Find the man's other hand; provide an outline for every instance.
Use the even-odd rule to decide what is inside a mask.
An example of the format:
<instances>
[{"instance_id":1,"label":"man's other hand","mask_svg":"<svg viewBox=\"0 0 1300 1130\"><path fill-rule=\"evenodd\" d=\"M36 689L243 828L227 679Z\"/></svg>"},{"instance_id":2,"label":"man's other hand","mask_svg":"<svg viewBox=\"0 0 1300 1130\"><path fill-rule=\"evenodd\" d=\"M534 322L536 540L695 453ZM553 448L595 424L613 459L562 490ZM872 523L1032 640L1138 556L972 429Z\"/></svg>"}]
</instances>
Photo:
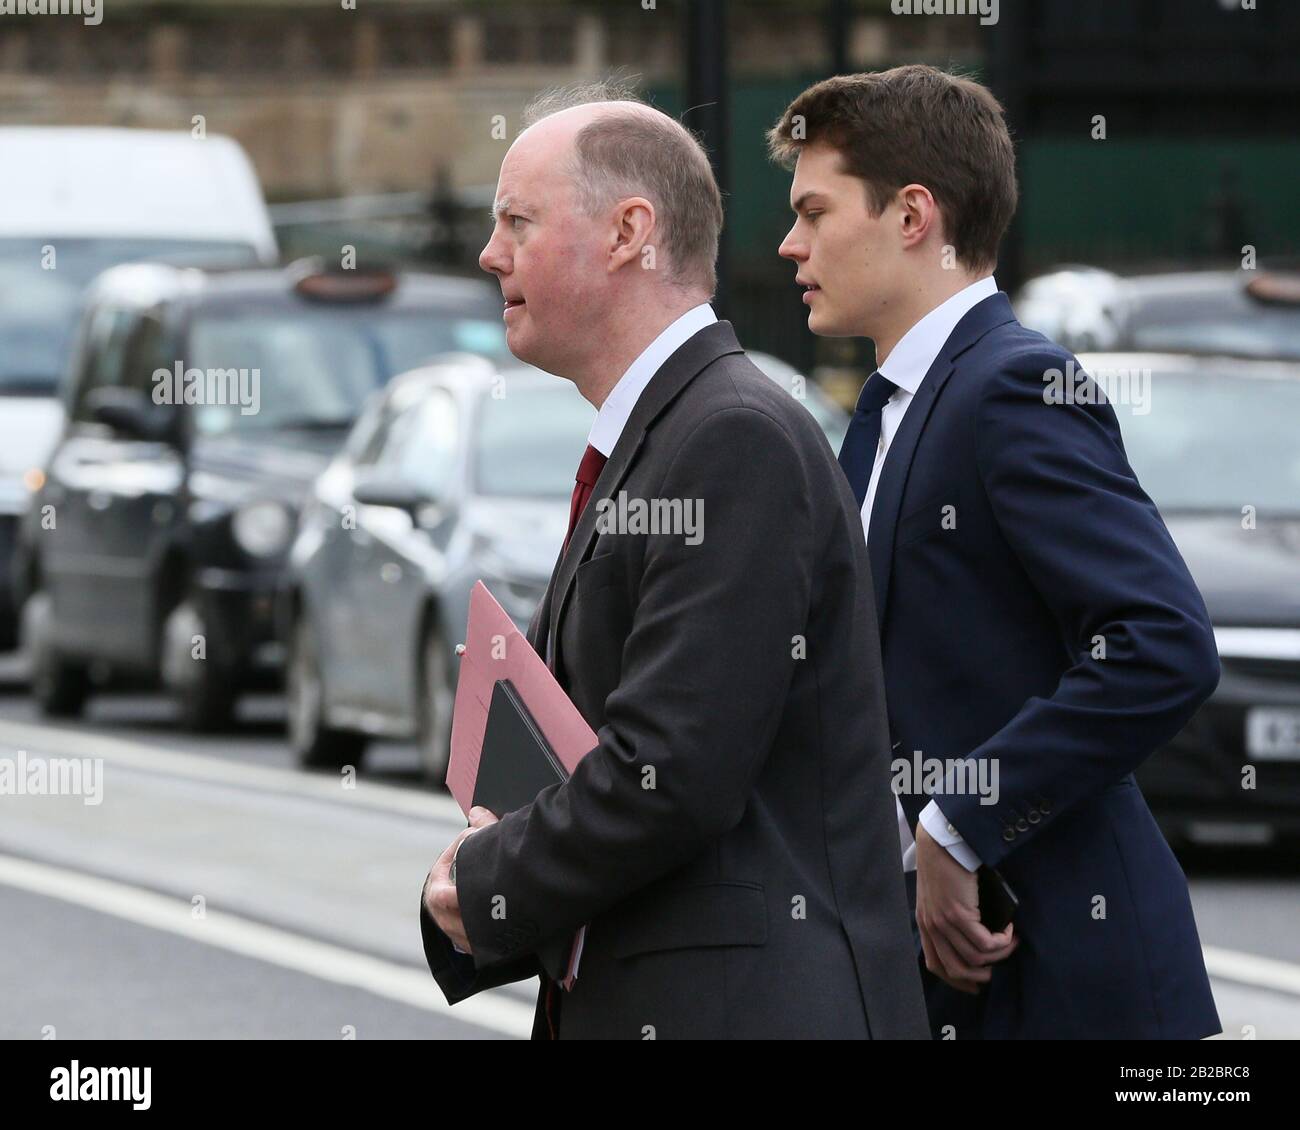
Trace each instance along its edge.
<instances>
[{"instance_id":1,"label":"man's other hand","mask_svg":"<svg viewBox=\"0 0 1300 1130\"><path fill-rule=\"evenodd\" d=\"M916 830L917 883L916 888L916 915L927 969L957 990L973 995L991 979L991 965L1010 956L1020 944L1011 924L995 935L979 922L977 874L968 870L930 836L922 823Z\"/></svg>"},{"instance_id":2,"label":"man's other hand","mask_svg":"<svg viewBox=\"0 0 1300 1130\"><path fill-rule=\"evenodd\" d=\"M473 952L466 934L460 910L456 885L450 874L452 864L462 843L468 836L497 821L497 817L484 808L474 807L469 812L470 826L460 833L441 853L427 877L423 896L424 904L435 923L457 948L468 954Z\"/></svg>"}]
</instances>

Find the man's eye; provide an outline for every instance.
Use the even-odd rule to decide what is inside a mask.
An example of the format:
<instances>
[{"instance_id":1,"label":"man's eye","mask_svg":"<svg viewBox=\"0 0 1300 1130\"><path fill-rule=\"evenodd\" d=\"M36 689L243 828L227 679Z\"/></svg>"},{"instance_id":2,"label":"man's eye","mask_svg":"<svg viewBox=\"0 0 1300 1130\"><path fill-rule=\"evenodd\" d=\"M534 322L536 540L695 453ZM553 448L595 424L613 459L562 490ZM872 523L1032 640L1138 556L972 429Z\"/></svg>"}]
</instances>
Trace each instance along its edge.
<instances>
[{"instance_id":1,"label":"man's eye","mask_svg":"<svg viewBox=\"0 0 1300 1130\"><path fill-rule=\"evenodd\" d=\"M821 213L820 211L810 211L805 213L806 218L811 222L814 222Z\"/></svg>"},{"instance_id":2,"label":"man's eye","mask_svg":"<svg viewBox=\"0 0 1300 1130\"><path fill-rule=\"evenodd\" d=\"M509 215L507 218L513 230L518 231L520 227L525 221L523 217L516 215Z\"/></svg>"}]
</instances>

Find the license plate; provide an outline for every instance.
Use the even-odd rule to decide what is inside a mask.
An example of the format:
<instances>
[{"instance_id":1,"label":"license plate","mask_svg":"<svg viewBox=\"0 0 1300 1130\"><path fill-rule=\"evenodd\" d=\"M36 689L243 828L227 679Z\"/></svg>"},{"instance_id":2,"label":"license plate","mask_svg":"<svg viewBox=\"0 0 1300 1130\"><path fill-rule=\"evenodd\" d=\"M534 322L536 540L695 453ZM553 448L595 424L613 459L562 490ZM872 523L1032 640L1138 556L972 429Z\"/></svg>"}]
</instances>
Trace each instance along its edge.
<instances>
[{"instance_id":1,"label":"license plate","mask_svg":"<svg viewBox=\"0 0 1300 1130\"><path fill-rule=\"evenodd\" d=\"M1245 740L1247 756L1255 760L1283 760L1300 759L1300 709L1276 709L1254 708L1247 711Z\"/></svg>"}]
</instances>

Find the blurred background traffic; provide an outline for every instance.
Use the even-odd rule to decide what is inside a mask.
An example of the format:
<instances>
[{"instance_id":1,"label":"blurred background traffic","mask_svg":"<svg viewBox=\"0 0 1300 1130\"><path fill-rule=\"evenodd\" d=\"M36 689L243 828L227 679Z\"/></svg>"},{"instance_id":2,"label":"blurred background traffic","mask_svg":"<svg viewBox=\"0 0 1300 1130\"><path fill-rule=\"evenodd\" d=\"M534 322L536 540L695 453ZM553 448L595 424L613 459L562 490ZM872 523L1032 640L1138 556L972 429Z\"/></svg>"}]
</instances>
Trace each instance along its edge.
<instances>
[{"instance_id":1,"label":"blurred background traffic","mask_svg":"<svg viewBox=\"0 0 1300 1130\"><path fill-rule=\"evenodd\" d=\"M0 750L107 756L119 777L121 823L0 799L0 850L177 895L200 887L251 917L308 928L338 900L328 883L289 911L273 865L233 845L269 842L272 859L297 859L308 842L379 878L371 916L359 911L346 942L412 965L413 927L394 914L386 883L411 909L432 856L399 860L393 843L349 851L354 797L340 802L333 837L305 824L277 856L273 829L299 818L256 812L247 790L323 797L317 786L343 778L372 783L372 804L423 822L423 854L438 850L457 824L441 788L468 588L481 577L521 626L541 599L567 520L568 497L594 411L564 381L516 363L505 349L497 285L477 270L498 168L526 102L545 87L620 73L702 135L728 208L716 305L765 372L813 412L836 450L859 386L873 367L870 345L809 335L792 268L775 254L788 223L788 174L766 161L763 132L802 87L826 74L918 61L962 69L992 85L1018 142L1022 203L995 275L1023 321L1073 349L1114 400L1133 465L1187 559L1216 624L1224 677L1214 699L1138 776L1167 834L1183 857L1211 870L1193 894L1223 953L1211 965L1232 1012L1300 1035L1295 856L1300 839L1300 8L1219 0L912 5L898 0L115 0L97 24L75 15L0 16ZM59 890L59 879L0 866L0 901ZM233 790L228 805L185 799L197 779ZM170 871L164 859L185 859L184 830L210 821L204 848ZM1253 849L1227 879L1212 870L1222 848ZM159 794L137 779L172 775L188 784ZM134 1034L104 1011L87 1030Z\"/></svg>"}]
</instances>

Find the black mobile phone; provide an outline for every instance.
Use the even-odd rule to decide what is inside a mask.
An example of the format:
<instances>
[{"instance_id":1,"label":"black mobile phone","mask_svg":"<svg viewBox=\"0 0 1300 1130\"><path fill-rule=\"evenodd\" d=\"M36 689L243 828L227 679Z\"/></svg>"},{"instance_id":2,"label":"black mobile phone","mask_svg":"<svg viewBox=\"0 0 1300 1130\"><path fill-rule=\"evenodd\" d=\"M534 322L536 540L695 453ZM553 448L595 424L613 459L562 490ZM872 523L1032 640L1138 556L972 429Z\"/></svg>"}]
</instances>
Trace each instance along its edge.
<instances>
[{"instance_id":1,"label":"black mobile phone","mask_svg":"<svg viewBox=\"0 0 1300 1130\"><path fill-rule=\"evenodd\" d=\"M994 933L1002 931L1013 920L1018 904L1018 898L995 869L982 865L977 870L977 893L981 924Z\"/></svg>"}]
</instances>

